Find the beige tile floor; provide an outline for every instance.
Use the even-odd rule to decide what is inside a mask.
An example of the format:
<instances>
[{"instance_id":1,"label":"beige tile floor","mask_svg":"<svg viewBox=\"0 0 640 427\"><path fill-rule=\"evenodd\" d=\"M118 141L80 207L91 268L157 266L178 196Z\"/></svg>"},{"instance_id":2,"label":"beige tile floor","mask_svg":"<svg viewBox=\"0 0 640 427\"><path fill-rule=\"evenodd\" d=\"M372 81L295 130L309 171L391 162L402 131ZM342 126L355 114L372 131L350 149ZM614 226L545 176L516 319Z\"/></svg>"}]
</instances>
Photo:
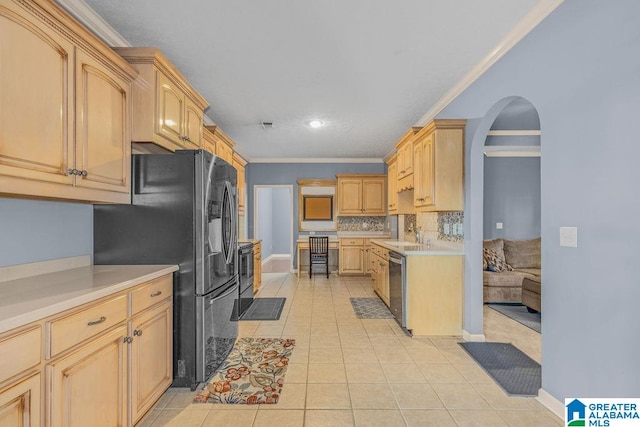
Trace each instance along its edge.
<instances>
[{"instance_id":1,"label":"beige tile floor","mask_svg":"<svg viewBox=\"0 0 640 427\"><path fill-rule=\"evenodd\" d=\"M185 389L169 389L139 425L193 427L216 426L309 426L560 426L562 422L533 398L508 397L456 343L461 339L454 337L408 338L393 320L360 320L354 316L349 297L374 297L368 278L319 277L297 279L294 274L268 273L263 275L263 286L258 296L282 296L288 299L279 322L240 322L240 336L296 338L296 343L285 378L285 388L278 405L230 405L192 404L195 393ZM524 327L485 307L485 332L488 339L522 344L534 359L540 360L540 335Z\"/></svg>"}]
</instances>

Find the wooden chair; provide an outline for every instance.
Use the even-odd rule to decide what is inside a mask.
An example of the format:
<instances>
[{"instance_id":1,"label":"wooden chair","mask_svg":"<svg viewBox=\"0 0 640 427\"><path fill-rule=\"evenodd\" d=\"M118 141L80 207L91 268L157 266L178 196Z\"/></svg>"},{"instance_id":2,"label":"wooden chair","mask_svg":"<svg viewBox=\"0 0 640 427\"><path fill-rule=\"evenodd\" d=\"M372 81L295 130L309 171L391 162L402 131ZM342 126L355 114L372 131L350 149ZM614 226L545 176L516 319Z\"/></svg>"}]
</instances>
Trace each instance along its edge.
<instances>
[{"instance_id":1,"label":"wooden chair","mask_svg":"<svg viewBox=\"0 0 640 427\"><path fill-rule=\"evenodd\" d=\"M326 276L328 279L329 275L328 259L329 257L329 247L328 236L322 237L309 237L309 278L313 277L312 276L313 265L323 265L326 270Z\"/></svg>"}]
</instances>

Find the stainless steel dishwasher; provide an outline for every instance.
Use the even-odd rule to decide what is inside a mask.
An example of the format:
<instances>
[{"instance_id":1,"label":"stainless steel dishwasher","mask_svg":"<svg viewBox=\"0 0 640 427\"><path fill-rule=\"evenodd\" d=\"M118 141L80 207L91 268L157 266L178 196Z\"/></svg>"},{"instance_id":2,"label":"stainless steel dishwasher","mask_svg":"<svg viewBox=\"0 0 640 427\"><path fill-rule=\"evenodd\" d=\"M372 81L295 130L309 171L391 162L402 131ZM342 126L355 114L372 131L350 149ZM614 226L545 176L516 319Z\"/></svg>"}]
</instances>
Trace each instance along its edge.
<instances>
[{"instance_id":1,"label":"stainless steel dishwasher","mask_svg":"<svg viewBox=\"0 0 640 427\"><path fill-rule=\"evenodd\" d=\"M389 251L389 287L390 309L396 320L401 327L406 329L406 257L396 252Z\"/></svg>"}]
</instances>

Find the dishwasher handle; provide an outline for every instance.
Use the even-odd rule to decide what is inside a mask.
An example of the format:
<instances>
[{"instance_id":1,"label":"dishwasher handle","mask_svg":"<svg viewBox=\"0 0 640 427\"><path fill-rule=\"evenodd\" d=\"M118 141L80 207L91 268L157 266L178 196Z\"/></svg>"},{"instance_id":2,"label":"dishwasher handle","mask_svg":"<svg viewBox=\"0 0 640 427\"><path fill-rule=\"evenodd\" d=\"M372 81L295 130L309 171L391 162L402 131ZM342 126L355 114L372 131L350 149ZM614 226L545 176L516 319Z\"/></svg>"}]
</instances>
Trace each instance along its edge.
<instances>
[{"instance_id":1,"label":"dishwasher handle","mask_svg":"<svg viewBox=\"0 0 640 427\"><path fill-rule=\"evenodd\" d=\"M389 261L398 264L402 264L402 262L404 258L404 256L394 252L389 252Z\"/></svg>"}]
</instances>

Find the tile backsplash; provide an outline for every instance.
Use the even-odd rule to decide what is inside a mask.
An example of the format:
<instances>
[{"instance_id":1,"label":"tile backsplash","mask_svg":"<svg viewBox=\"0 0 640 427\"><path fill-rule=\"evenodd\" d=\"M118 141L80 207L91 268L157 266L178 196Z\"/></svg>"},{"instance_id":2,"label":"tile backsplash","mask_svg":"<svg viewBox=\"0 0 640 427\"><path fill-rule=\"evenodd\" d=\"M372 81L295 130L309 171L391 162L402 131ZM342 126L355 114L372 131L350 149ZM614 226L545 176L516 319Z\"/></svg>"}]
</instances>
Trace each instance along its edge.
<instances>
[{"instance_id":1,"label":"tile backsplash","mask_svg":"<svg viewBox=\"0 0 640 427\"><path fill-rule=\"evenodd\" d=\"M458 212L431 212L419 213L416 215L404 215L404 239L408 241L414 241L415 237L415 228L419 226L423 240L428 239L432 241L439 240L453 242L463 242L464 238L463 233L464 216L462 211Z\"/></svg>"},{"instance_id":2,"label":"tile backsplash","mask_svg":"<svg viewBox=\"0 0 640 427\"><path fill-rule=\"evenodd\" d=\"M337 219L337 230L340 231L384 231L384 228L386 217L373 216L369 217L349 217L339 216Z\"/></svg>"}]
</instances>

